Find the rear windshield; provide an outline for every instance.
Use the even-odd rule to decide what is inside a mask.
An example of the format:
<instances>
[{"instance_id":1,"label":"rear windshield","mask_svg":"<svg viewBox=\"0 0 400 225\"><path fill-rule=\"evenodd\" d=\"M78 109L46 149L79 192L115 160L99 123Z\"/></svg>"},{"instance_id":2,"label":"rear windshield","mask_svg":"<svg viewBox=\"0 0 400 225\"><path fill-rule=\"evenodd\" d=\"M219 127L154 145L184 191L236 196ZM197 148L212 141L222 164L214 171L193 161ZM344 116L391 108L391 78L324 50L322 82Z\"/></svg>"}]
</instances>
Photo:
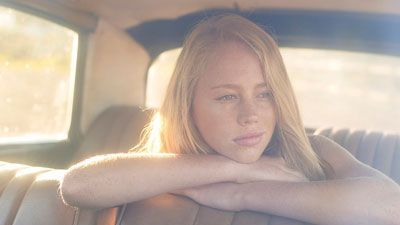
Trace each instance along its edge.
<instances>
[{"instance_id":1,"label":"rear windshield","mask_svg":"<svg viewBox=\"0 0 400 225\"><path fill-rule=\"evenodd\" d=\"M400 132L400 57L354 52L317 49L281 48L281 52L297 98L305 126L310 128L329 127L363 129L394 132ZM146 105L151 108L159 107L164 97L166 88L181 48L163 52L151 65L148 74Z\"/></svg>"}]
</instances>

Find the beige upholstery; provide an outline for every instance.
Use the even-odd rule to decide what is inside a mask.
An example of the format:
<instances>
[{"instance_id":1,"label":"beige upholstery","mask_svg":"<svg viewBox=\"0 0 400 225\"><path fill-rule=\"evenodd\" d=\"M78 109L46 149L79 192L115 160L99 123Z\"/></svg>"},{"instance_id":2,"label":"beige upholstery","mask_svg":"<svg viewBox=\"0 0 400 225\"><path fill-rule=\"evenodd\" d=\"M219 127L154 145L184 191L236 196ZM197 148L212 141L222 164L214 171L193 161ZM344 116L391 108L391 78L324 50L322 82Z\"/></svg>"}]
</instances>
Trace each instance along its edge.
<instances>
[{"instance_id":1,"label":"beige upholstery","mask_svg":"<svg viewBox=\"0 0 400 225\"><path fill-rule=\"evenodd\" d=\"M84 140L74 157L73 163L94 155L119 152L126 152L133 147L139 142L141 132L143 128L148 122L150 118L150 111L144 111L138 107L124 106L111 107L105 111L93 122L84 138Z\"/></svg>"},{"instance_id":2,"label":"beige upholstery","mask_svg":"<svg viewBox=\"0 0 400 225\"><path fill-rule=\"evenodd\" d=\"M27 166L16 164L9 164L5 162L1 162L0 167L0 192L1 194L6 187L6 186L9 182L15 175L18 171L20 169L27 167Z\"/></svg>"},{"instance_id":3,"label":"beige upholstery","mask_svg":"<svg viewBox=\"0 0 400 225\"><path fill-rule=\"evenodd\" d=\"M0 224L9 224L11 225L14 219L18 209L25 194L35 178L39 174L47 170L43 168L25 168L23 167L16 172L13 177L9 182L2 194L0 200Z\"/></svg>"},{"instance_id":4,"label":"beige upholstery","mask_svg":"<svg viewBox=\"0 0 400 225\"><path fill-rule=\"evenodd\" d=\"M56 170L47 168L33 167L10 163L0 162L0 184L3 188L0 197L0 225L92 225L97 224L98 213L91 210L84 210L71 207L64 204L58 192L59 182L63 175L64 170ZM115 217L110 210L104 210L101 216L104 221L111 221ZM108 223L110 225L115 223ZM2 178L7 177L7 179Z\"/></svg>"},{"instance_id":5,"label":"beige upholstery","mask_svg":"<svg viewBox=\"0 0 400 225\"><path fill-rule=\"evenodd\" d=\"M145 97L146 77L151 59L147 51L136 41L126 33L124 29L120 29L116 27L107 19L99 18L99 22L95 32L90 35L89 43L86 58L85 80L83 83L82 107L80 121L80 128L86 133L88 128L99 115L110 106L121 105L143 105Z\"/></svg>"}]
</instances>

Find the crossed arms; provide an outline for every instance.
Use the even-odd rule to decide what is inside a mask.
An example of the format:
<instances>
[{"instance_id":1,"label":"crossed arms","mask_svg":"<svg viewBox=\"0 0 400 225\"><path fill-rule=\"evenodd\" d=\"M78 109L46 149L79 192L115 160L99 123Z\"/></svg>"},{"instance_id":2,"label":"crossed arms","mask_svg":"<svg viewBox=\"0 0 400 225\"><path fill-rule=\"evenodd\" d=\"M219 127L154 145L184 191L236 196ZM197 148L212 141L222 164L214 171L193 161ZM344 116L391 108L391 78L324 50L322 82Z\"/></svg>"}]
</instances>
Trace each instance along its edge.
<instances>
[{"instance_id":1,"label":"crossed arms","mask_svg":"<svg viewBox=\"0 0 400 225\"><path fill-rule=\"evenodd\" d=\"M159 194L168 192L187 196L204 205L225 210L251 210L273 214L318 224L400 224L400 187L387 177L378 171L359 162L345 150L331 141L321 137L317 143L324 147L316 150L320 157L330 163L335 172L335 177L326 181L311 182L305 179L301 174L286 167L283 160L278 158L264 157L252 164L240 164L219 155L177 155L169 154L147 155L135 153L118 154L101 156L84 161L70 168L67 172L61 185L61 192L66 202L70 204L82 207L99 208L108 207L152 197Z\"/></svg>"}]
</instances>

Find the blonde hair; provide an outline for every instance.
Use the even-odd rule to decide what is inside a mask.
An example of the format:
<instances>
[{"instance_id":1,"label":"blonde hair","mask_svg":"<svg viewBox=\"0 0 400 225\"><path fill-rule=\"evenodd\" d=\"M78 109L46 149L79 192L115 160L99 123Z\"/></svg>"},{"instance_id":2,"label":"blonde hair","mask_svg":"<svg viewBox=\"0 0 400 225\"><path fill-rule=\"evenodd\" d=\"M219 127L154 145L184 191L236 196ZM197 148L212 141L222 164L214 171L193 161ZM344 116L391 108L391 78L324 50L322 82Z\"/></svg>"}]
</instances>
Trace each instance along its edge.
<instances>
[{"instance_id":1,"label":"blonde hair","mask_svg":"<svg viewBox=\"0 0 400 225\"><path fill-rule=\"evenodd\" d=\"M301 171L311 180L317 180L326 179L323 167L326 167L326 162L318 158L317 154L313 150L307 136L300 116L296 99L277 45L273 38L257 25L241 16L233 14L224 14L209 18L199 23L185 39L182 51L177 61L175 69L168 87L164 102L145 131L140 144L134 149L151 152L160 152L202 154L210 153L211 149L198 132L191 114L191 108L195 86L200 75L206 67L208 57L217 45L227 41L238 41L247 45L258 57L262 66L264 78L267 84L271 89L275 106L277 122L273 137L270 142L269 146L274 146L290 167Z\"/></svg>"}]
</instances>

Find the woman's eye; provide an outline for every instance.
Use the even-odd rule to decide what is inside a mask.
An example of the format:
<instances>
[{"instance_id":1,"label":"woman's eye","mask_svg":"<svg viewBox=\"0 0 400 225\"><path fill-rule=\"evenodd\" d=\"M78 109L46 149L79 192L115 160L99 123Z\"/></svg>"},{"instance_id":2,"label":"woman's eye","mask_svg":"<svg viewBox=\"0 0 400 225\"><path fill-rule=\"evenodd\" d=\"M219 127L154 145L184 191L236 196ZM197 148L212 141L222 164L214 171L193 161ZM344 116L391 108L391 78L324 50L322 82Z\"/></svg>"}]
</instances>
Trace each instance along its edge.
<instances>
[{"instance_id":1,"label":"woman's eye","mask_svg":"<svg viewBox=\"0 0 400 225\"><path fill-rule=\"evenodd\" d=\"M237 96L233 95L226 95L219 97L215 100L222 101L228 101L237 99Z\"/></svg>"},{"instance_id":2,"label":"woman's eye","mask_svg":"<svg viewBox=\"0 0 400 225\"><path fill-rule=\"evenodd\" d=\"M272 93L270 92L264 92L260 94L256 97L263 98L268 98L272 96Z\"/></svg>"}]
</instances>

